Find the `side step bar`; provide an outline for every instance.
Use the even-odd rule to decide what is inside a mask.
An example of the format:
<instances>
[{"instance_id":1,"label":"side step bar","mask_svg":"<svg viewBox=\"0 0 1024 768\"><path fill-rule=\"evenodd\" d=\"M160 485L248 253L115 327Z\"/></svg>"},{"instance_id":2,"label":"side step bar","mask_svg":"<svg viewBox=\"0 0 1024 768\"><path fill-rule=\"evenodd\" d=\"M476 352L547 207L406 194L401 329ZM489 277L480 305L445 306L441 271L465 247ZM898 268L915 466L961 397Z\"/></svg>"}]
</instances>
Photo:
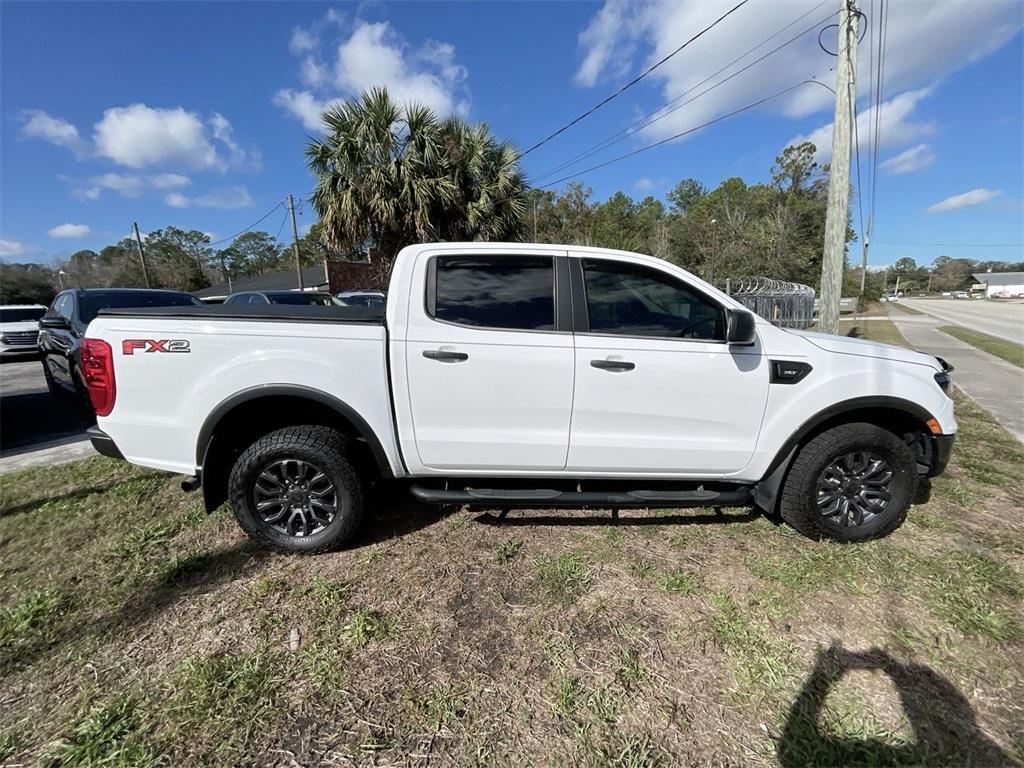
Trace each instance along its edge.
<instances>
[{"instance_id":1,"label":"side step bar","mask_svg":"<svg viewBox=\"0 0 1024 768\"><path fill-rule=\"evenodd\" d=\"M465 504L485 506L524 506L611 507L615 508L646 507L705 507L748 506L754 504L751 489L747 487L740 487L736 490L718 491L700 489L688 490L563 491L552 489L508 489L470 488L455 490L436 489L417 484L411 486L410 491L419 502L433 504Z\"/></svg>"}]
</instances>

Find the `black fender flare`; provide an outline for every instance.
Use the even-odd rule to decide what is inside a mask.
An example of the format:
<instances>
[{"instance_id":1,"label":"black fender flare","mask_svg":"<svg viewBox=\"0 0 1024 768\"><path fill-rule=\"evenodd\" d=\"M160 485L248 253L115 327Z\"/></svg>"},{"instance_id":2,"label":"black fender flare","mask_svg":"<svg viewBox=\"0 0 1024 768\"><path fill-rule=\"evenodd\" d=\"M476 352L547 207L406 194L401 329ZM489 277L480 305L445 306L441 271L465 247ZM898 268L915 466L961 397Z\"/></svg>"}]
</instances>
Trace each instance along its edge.
<instances>
[{"instance_id":1,"label":"black fender flare","mask_svg":"<svg viewBox=\"0 0 1024 768\"><path fill-rule=\"evenodd\" d=\"M935 417L918 403L901 398L890 396L864 396L841 401L828 406L805 420L782 445L764 473L760 482L765 482L781 467L784 474L798 447L802 441L822 424L844 413L868 409L885 409L902 411L916 420L925 428L928 421Z\"/></svg>"},{"instance_id":2,"label":"black fender flare","mask_svg":"<svg viewBox=\"0 0 1024 768\"><path fill-rule=\"evenodd\" d=\"M297 397L313 401L330 408L352 424L360 437L365 440L383 477L393 477L393 472L386 452L380 439L362 416L353 408L342 400L320 390L299 385L282 384L280 385L259 385L239 391L218 404L205 419L199 433L196 448L196 464L200 467L205 465L206 455L212 442L216 429L226 414L241 404L265 397L284 396Z\"/></svg>"}]
</instances>

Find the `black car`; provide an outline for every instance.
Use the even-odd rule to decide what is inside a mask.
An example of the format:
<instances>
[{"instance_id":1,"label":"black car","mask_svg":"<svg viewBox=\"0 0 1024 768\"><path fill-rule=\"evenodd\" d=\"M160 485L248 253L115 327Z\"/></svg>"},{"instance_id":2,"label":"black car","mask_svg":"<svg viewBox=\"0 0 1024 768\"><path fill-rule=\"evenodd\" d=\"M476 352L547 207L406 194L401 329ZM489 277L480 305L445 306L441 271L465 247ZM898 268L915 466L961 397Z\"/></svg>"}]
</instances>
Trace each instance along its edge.
<instances>
[{"instance_id":1,"label":"black car","mask_svg":"<svg viewBox=\"0 0 1024 768\"><path fill-rule=\"evenodd\" d=\"M38 343L48 390L54 395L76 394L86 398L87 392L81 371L80 343L88 325L101 309L201 305L198 299L188 293L172 290L128 289L76 289L64 290L57 295L47 312L39 321L40 332Z\"/></svg>"},{"instance_id":2,"label":"black car","mask_svg":"<svg viewBox=\"0 0 1024 768\"><path fill-rule=\"evenodd\" d=\"M281 304L296 305L331 306L343 306L342 302L336 299L330 293L315 291L296 291L281 290L277 291L250 291L235 293L227 297L223 304L230 305L237 305L241 304L252 305Z\"/></svg>"}]
</instances>

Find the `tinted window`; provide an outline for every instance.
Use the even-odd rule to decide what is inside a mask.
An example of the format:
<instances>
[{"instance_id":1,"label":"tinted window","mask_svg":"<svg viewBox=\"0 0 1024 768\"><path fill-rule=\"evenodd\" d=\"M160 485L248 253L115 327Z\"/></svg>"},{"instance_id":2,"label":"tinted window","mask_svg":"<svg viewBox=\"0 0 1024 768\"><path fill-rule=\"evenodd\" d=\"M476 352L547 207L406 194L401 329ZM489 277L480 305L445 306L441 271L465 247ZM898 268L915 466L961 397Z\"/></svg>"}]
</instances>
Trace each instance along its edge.
<instances>
[{"instance_id":1,"label":"tinted window","mask_svg":"<svg viewBox=\"0 0 1024 768\"><path fill-rule=\"evenodd\" d=\"M725 340L724 315L721 308L697 292L671 276L643 266L611 261L585 260L583 264L590 326L592 332L627 335L715 340Z\"/></svg>"},{"instance_id":2,"label":"tinted window","mask_svg":"<svg viewBox=\"0 0 1024 768\"><path fill-rule=\"evenodd\" d=\"M4 308L0 310L0 323L31 321L40 319L46 312L46 308Z\"/></svg>"},{"instance_id":3,"label":"tinted window","mask_svg":"<svg viewBox=\"0 0 1024 768\"><path fill-rule=\"evenodd\" d=\"M249 294L233 294L226 299L223 303L228 305L241 304L245 304L249 302Z\"/></svg>"},{"instance_id":4,"label":"tinted window","mask_svg":"<svg viewBox=\"0 0 1024 768\"><path fill-rule=\"evenodd\" d=\"M432 314L436 319L471 326L532 330L554 330L554 271L552 258L546 257L487 258L483 257L437 257L436 262L436 296Z\"/></svg>"},{"instance_id":5,"label":"tinted window","mask_svg":"<svg viewBox=\"0 0 1024 768\"><path fill-rule=\"evenodd\" d=\"M342 303L329 294L319 293L288 292L269 295L270 301L275 304L298 305L333 306L341 306Z\"/></svg>"},{"instance_id":6,"label":"tinted window","mask_svg":"<svg viewBox=\"0 0 1024 768\"><path fill-rule=\"evenodd\" d=\"M83 324L88 324L97 314L101 309L114 308L131 308L177 306L189 306L200 305L199 301L189 294L176 292L150 291L126 291L108 292L99 291L83 293L80 297L80 319Z\"/></svg>"},{"instance_id":7,"label":"tinted window","mask_svg":"<svg viewBox=\"0 0 1024 768\"><path fill-rule=\"evenodd\" d=\"M52 312L68 320L71 319L73 312L73 298L71 294L62 294L56 298L52 307Z\"/></svg>"}]
</instances>

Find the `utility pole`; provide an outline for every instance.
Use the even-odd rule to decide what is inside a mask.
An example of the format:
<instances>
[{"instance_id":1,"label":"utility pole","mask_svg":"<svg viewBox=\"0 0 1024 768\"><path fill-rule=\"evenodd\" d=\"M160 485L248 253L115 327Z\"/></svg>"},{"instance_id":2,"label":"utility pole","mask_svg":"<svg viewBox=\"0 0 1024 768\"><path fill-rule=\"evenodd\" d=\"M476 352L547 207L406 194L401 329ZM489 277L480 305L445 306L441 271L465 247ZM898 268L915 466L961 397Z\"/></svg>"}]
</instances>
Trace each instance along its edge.
<instances>
[{"instance_id":1,"label":"utility pole","mask_svg":"<svg viewBox=\"0 0 1024 768\"><path fill-rule=\"evenodd\" d=\"M856 0L842 0L839 22L836 98L833 128L831 165L828 192L828 204L824 242L819 315L819 331L837 335L839 326L839 306L842 289L846 237L848 224L848 200L850 188L850 173L853 107L856 96L855 82L859 12Z\"/></svg>"},{"instance_id":2,"label":"utility pole","mask_svg":"<svg viewBox=\"0 0 1024 768\"><path fill-rule=\"evenodd\" d=\"M293 242L294 256L298 279L298 287L300 291L304 291L304 285L300 257L300 251L295 214L293 197L290 193L288 196L288 203L290 212L293 237Z\"/></svg>"},{"instance_id":3,"label":"utility pole","mask_svg":"<svg viewBox=\"0 0 1024 768\"><path fill-rule=\"evenodd\" d=\"M708 273L708 282L713 285L715 278L715 271L717 252L717 220L713 217L710 221L710 223L712 230L712 245L711 256Z\"/></svg>"},{"instance_id":4,"label":"utility pole","mask_svg":"<svg viewBox=\"0 0 1024 768\"><path fill-rule=\"evenodd\" d=\"M133 222L133 228L139 251L140 259L145 283L147 288L151 287L149 275L146 263L144 249L137 222Z\"/></svg>"},{"instance_id":5,"label":"utility pole","mask_svg":"<svg viewBox=\"0 0 1024 768\"><path fill-rule=\"evenodd\" d=\"M862 264L860 288L860 294L864 295L866 284L866 273L868 261L868 254L873 224L873 216L869 214L868 224L863 245Z\"/></svg>"}]
</instances>

